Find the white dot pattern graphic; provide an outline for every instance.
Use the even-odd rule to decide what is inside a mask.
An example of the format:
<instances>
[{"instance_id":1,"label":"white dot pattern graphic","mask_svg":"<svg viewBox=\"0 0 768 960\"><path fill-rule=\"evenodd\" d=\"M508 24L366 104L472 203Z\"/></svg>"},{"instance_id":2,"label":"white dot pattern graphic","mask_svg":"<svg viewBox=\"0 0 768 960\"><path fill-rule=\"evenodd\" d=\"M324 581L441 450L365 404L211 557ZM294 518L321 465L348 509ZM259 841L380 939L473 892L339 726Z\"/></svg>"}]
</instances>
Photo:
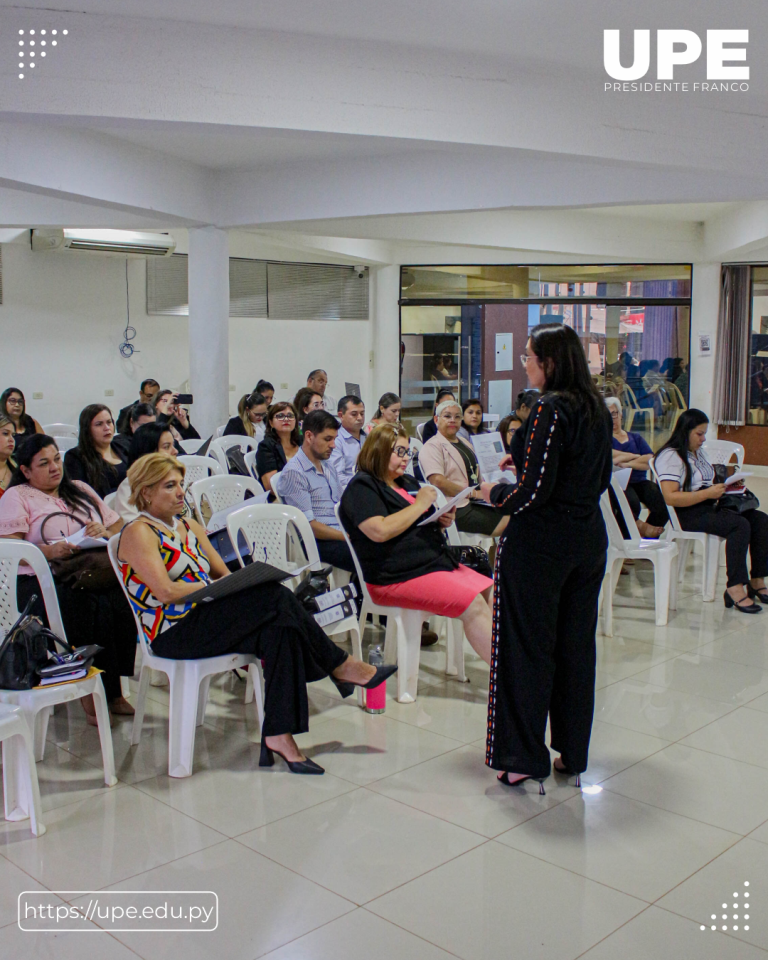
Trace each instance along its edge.
<instances>
[{"instance_id":1,"label":"white dot pattern graphic","mask_svg":"<svg viewBox=\"0 0 768 960\"><path fill-rule=\"evenodd\" d=\"M23 29L18 29L18 36L23 37L27 34L31 37L37 35L46 36L49 32L51 36L57 36L59 32L64 36L68 35L68 29L64 29L60 31L56 29L46 30L48 29L30 29L26 31ZM20 59L25 56L24 46L28 42L21 38L17 45L23 49L18 50L19 61L18 66L22 71L25 65L31 68L35 67L37 63L30 61L27 65ZM40 57L46 57L48 51L42 50L37 51L29 50L29 57L33 59L38 52ZM48 45L48 41L44 40L38 40L39 46L44 47ZM36 42L33 38L28 41L30 47L35 47ZM18 75L18 79L23 80L26 74L21 71ZM53 47L57 46L57 40L51 40L49 44Z\"/></svg>"},{"instance_id":2,"label":"white dot pattern graphic","mask_svg":"<svg viewBox=\"0 0 768 960\"><path fill-rule=\"evenodd\" d=\"M737 921L741 918L738 913L733 913L732 920ZM732 906L732 910L738 910L740 906L738 902L734 902ZM715 922L708 928L712 931L716 931L718 928ZM742 919L747 922L750 918L748 913L743 913ZM732 924L731 930L738 932L739 928L738 924ZM748 924L744 923L741 929L748 932L750 928ZM734 900L739 899L739 892L734 890L733 895ZM720 929L727 932L729 928L727 924L723 924ZM728 913L722 913L722 920L728 921ZM746 890L743 894L745 901L751 895ZM728 904L722 902L722 910L728 910ZM711 921L717 920L717 914L711 914ZM701 924L699 929L703 931L707 929L706 925ZM746 901L743 905L743 909L748 909L749 905ZM749 887L749 881L744 881L744 887Z\"/></svg>"}]
</instances>

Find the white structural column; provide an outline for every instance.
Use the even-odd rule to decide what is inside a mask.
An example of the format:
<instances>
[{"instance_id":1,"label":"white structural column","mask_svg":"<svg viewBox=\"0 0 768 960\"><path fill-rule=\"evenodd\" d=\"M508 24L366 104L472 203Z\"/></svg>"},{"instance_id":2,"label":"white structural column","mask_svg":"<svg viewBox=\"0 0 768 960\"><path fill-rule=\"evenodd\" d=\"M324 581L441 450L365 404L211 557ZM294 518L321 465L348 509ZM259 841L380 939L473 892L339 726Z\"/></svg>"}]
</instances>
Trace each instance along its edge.
<instances>
[{"instance_id":1,"label":"white structural column","mask_svg":"<svg viewBox=\"0 0 768 960\"><path fill-rule=\"evenodd\" d=\"M374 304L372 342L374 361L371 381L373 393L371 412L375 411L375 403L384 392L399 392L399 367L400 347L399 324L400 268L399 263L379 268L374 273Z\"/></svg>"},{"instance_id":2,"label":"white structural column","mask_svg":"<svg viewBox=\"0 0 768 960\"><path fill-rule=\"evenodd\" d=\"M227 232L212 226L189 229L188 277L189 319L190 384L194 399L194 424L203 439L210 436L217 427L225 423L229 416L229 257Z\"/></svg>"},{"instance_id":3,"label":"white structural column","mask_svg":"<svg viewBox=\"0 0 768 960\"><path fill-rule=\"evenodd\" d=\"M721 263L706 262L693 264L691 320L691 355L689 372L690 394L690 407L701 409L711 419L712 411L712 401L715 361L715 350L718 318ZM700 356L699 351L699 334L711 335L712 353L707 356ZM711 438L716 437L717 427L712 425L709 432Z\"/></svg>"}]
</instances>

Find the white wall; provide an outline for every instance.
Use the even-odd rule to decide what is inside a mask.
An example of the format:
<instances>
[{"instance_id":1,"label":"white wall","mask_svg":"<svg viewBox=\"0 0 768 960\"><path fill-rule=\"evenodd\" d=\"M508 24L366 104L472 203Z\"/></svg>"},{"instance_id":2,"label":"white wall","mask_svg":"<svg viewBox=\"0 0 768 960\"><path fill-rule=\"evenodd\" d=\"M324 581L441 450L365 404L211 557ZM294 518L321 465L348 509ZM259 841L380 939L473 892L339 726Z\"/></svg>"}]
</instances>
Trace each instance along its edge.
<instances>
[{"instance_id":1,"label":"white wall","mask_svg":"<svg viewBox=\"0 0 768 960\"><path fill-rule=\"evenodd\" d=\"M118 351L126 321L126 268L124 259L87 254L34 254L23 244L2 245L4 302L0 309L0 389L17 385L26 395L28 411L41 422L76 422L80 409L90 402L105 402L116 413L119 408L137 397L139 381L149 376L172 388L181 384L189 377L188 318L146 316L145 261L129 260L130 319L137 332L134 356L125 361ZM235 413L238 397L252 389L261 377L274 382L277 397L291 398L313 368L323 366L329 374L328 391L337 399L344 393L344 381L360 383L367 403L374 403L368 362L372 324L364 321L277 321L236 318L230 321L230 397L230 413ZM43 392L43 400L32 400L33 392ZM105 397L106 390L114 390L114 397Z\"/></svg>"}]
</instances>

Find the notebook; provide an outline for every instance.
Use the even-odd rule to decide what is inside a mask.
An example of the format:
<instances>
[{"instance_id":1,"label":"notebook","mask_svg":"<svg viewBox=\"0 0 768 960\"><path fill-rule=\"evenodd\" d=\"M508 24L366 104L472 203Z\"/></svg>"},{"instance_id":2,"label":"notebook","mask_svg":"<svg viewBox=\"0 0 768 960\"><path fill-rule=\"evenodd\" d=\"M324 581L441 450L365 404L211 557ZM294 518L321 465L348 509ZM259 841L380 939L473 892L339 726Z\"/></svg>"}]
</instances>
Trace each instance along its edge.
<instances>
[{"instance_id":1,"label":"notebook","mask_svg":"<svg viewBox=\"0 0 768 960\"><path fill-rule=\"evenodd\" d=\"M184 602L191 602L195 603L208 602L239 592L245 589L269 582L280 582L298 576L309 568L308 564L291 571L286 571L260 561L256 561L229 575L211 583L197 591L184 597Z\"/></svg>"}]
</instances>

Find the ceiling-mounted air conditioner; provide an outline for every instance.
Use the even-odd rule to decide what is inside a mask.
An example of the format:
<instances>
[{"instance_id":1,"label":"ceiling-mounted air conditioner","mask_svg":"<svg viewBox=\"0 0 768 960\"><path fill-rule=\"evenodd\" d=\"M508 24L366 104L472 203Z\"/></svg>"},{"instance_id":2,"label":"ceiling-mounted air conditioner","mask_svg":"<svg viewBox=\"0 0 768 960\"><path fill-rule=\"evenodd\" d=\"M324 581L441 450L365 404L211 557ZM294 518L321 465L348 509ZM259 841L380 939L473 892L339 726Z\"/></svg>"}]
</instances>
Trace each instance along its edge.
<instances>
[{"instance_id":1,"label":"ceiling-mounted air conditioner","mask_svg":"<svg viewBox=\"0 0 768 960\"><path fill-rule=\"evenodd\" d=\"M170 256L176 248L176 241L171 235L119 230L95 229L32 229L31 234L31 242L32 250L38 252L56 252L66 250L84 251L136 257L158 257Z\"/></svg>"}]
</instances>

